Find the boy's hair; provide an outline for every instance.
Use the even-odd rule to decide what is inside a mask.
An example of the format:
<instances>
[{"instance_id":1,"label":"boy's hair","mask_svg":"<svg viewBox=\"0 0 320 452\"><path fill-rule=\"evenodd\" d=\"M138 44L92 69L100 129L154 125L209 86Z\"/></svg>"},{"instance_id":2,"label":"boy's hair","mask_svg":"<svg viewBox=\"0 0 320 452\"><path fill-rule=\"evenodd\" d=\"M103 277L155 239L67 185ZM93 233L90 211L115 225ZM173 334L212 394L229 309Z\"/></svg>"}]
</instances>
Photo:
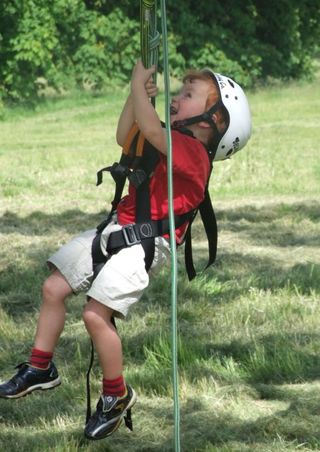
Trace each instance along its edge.
<instances>
[{"instance_id":1,"label":"boy's hair","mask_svg":"<svg viewBox=\"0 0 320 452\"><path fill-rule=\"evenodd\" d=\"M219 90L215 81L208 73L197 70L188 70L183 78L183 84L188 80L192 81L197 79L206 81L209 86L209 90L205 108L205 111L208 111L220 98ZM218 130L221 135L225 132L229 124L229 116L226 108L222 106L215 114L217 119L216 123ZM212 128L208 141L208 145L214 142L214 132Z\"/></svg>"}]
</instances>

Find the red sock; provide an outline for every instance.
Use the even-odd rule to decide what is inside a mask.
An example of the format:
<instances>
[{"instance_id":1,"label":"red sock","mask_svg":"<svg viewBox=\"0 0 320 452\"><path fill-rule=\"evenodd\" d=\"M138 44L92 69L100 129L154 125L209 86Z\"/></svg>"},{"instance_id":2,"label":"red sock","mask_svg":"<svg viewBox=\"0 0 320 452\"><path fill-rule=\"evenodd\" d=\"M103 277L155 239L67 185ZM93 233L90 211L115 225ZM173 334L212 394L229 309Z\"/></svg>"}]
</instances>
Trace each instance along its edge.
<instances>
[{"instance_id":1,"label":"red sock","mask_svg":"<svg viewBox=\"0 0 320 452\"><path fill-rule=\"evenodd\" d=\"M120 397L124 395L126 391L126 387L123 376L121 375L115 379L111 380L106 380L108 379L103 378L103 393L104 395L108 395Z\"/></svg>"},{"instance_id":2,"label":"red sock","mask_svg":"<svg viewBox=\"0 0 320 452\"><path fill-rule=\"evenodd\" d=\"M47 352L34 348L32 348L30 357L29 362L31 366L42 369L47 369L51 360L53 356L53 352Z\"/></svg>"}]
</instances>

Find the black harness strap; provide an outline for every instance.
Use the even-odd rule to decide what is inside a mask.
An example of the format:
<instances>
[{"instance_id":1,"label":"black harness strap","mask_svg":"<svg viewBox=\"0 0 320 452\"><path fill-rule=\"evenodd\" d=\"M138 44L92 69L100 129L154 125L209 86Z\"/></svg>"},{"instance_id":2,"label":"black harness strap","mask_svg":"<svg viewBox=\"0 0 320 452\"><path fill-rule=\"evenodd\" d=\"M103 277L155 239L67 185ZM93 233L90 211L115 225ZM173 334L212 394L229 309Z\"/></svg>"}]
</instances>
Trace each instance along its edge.
<instances>
[{"instance_id":1,"label":"black harness strap","mask_svg":"<svg viewBox=\"0 0 320 452\"><path fill-rule=\"evenodd\" d=\"M199 207L199 210L206 234L208 243L209 257L208 262L204 270L206 270L209 266L213 264L216 258L217 248L218 234L216 218L208 190L206 187L205 197ZM185 237L185 262L187 274L190 281L195 278L197 274L193 263L192 244L192 237L191 233L192 223L197 213L197 211L192 219L189 223L187 231Z\"/></svg>"},{"instance_id":2,"label":"black harness strap","mask_svg":"<svg viewBox=\"0 0 320 452\"><path fill-rule=\"evenodd\" d=\"M169 219L159 220L151 220L139 223L123 225L121 230L113 232L109 236L106 249L107 255L102 252L100 242L101 234L104 228L109 223L110 219L107 219L99 225L98 232L93 241L92 248L92 254L94 258L94 275L98 273L108 258L122 249L134 245L141 244L145 250L145 244L149 245L151 240L169 233ZM195 211L193 210L182 215L175 215L175 224L177 228L181 226L192 218ZM153 258L153 254L146 263L146 269L148 262L151 266Z\"/></svg>"},{"instance_id":3,"label":"black harness strap","mask_svg":"<svg viewBox=\"0 0 320 452\"><path fill-rule=\"evenodd\" d=\"M86 375L86 386L87 402L86 419L85 424L87 424L91 416L91 400L90 381L90 375L92 368L94 360L94 347L92 339L90 338L91 351L90 356L89 366Z\"/></svg>"},{"instance_id":4,"label":"black harness strap","mask_svg":"<svg viewBox=\"0 0 320 452\"><path fill-rule=\"evenodd\" d=\"M140 162L140 166L147 176L136 188L136 223L145 223L150 222L151 218L150 192L149 189L150 177L159 161L159 152L154 147L150 145L151 147L147 146L145 151L142 156ZM153 261L155 248L155 237L157 236L151 234L151 228L147 226L141 227L141 237L145 232L147 235L143 237L144 239L141 243L145 253L145 266L147 271L149 270Z\"/></svg>"},{"instance_id":5,"label":"black harness strap","mask_svg":"<svg viewBox=\"0 0 320 452\"><path fill-rule=\"evenodd\" d=\"M209 183L212 171L214 153L213 153L211 148L207 148L207 152L210 164L210 170L208 180L205 189L204 198L203 200L195 211L193 216L189 222L185 237L185 265L189 281L195 278L197 274L193 263L192 242L192 237L191 232L192 224L199 210L207 238L209 255L208 262L204 270L205 270L216 261L218 234L217 223L209 192Z\"/></svg>"},{"instance_id":6,"label":"black harness strap","mask_svg":"<svg viewBox=\"0 0 320 452\"><path fill-rule=\"evenodd\" d=\"M216 258L217 251L218 235L217 223L215 213L211 201L208 189L207 187L205 194L205 197L203 202L199 205L199 210L207 236L208 242L209 257L208 262L205 268L206 269L215 262Z\"/></svg>"}]
</instances>

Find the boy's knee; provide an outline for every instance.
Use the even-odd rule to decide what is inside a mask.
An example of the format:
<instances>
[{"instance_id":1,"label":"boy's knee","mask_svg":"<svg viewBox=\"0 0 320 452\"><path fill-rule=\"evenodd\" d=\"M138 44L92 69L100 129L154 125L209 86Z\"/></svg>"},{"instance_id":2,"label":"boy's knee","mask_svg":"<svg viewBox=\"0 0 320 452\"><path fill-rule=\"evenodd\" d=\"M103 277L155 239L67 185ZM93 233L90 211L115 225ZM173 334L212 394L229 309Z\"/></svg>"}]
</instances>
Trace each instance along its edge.
<instances>
[{"instance_id":1,"label":"boy's knee","mask_svg":"<svg viewBox=\"0 0 320 452\"><path fill-rule=\"evenodd\" d=\"M88 329L98 328L103 325L111 323L111 317L112 311L106 307L97 302L90 302L85 305L82 316L85 324Z\"/></svg>"},{"instance_id":2,"label":"boy's knee","mask_svg":"<svg viewBox=\"0 0 320 452\"><path fill-rule=\"evenodd\" d=\"M91 309L90 308L88 305L86 305L83 311L82 315L84 323L87 329L92 329L97 327L101 321L101 319L95 311Z\"/></svg>"},{"instance_id":3,"label":"boy's knee","mask_svg":"<svg viewBox=\"0 0 320 452\"><path fill-rule=\"evenodd\" d=\"M66 297L72 293L72 289L62 276L57 270L49 276L44 282L42 288L43 301L64 301Z\"/></svg>"},{"instance_id":4,"label":"boy's knee","mask_svg":"<svg viewBox=\"0 0 320 452\"><path fill-rule=\"evenodd\" d=\"M45 300L54 298L55 296L56 290L56 286L53 280L49 277L44 282L42 288L43 299Z\"/></svg>"},{"instance_id":5,"label":"boy's knee","mask_svg":"<svg viewBox=\"0 0 320 452\"><path fill-rule=\"evenodd\" d=\"M82 315L83 320L85 324L90 323L92 318L93 318L93 314L91 310L88 309L87 305L86 305L83 310Z\"/></svg>"}]
</instances>

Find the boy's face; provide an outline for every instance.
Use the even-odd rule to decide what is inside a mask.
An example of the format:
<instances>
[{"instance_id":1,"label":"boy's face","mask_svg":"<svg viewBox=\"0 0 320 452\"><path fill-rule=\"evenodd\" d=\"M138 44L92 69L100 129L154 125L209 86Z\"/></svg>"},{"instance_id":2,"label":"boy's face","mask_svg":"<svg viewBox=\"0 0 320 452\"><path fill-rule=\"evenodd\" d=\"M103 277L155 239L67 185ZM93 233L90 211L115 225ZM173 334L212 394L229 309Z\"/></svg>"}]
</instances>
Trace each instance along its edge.
<instances>
[{"instance_id":1,"label":"boy's face","mask_svg":"<svg viewBox=\"0 0 320 452\"><path fill-rule=\"evenodd\" d=\"M189 118L193 116L199 115L205 112L206 104L207 99L209 91L209 85L207 81L199 79L186 79L182 88L179 94L173 97L171 101L170 112L170 120L171 124L175 121L182 120Z\"/></svg>"}]
</instances>

